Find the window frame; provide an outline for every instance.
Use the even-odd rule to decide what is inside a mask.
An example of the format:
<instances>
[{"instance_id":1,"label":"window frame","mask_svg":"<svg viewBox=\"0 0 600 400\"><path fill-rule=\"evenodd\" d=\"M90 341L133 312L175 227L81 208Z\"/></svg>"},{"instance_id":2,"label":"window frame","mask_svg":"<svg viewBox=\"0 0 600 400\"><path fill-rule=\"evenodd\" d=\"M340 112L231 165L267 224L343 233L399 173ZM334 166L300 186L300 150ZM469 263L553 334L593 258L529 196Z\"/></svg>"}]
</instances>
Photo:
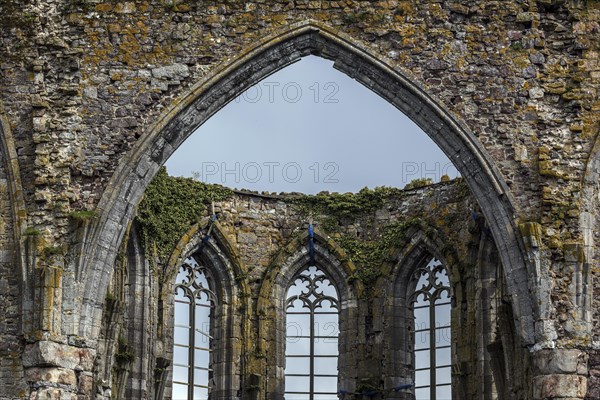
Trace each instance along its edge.
<instances>
[{"instance_id":1,"label":"window frame","mask_svg":"<svg viewBox=\"0 0 600 400\"><path fill-rule=\"evenodd\" d=\"M187 345L177 344L174 336L173 341L173 347L183 347L187 349L187 365L175 363L175 350L173 350L173 368L178 367L183 367L188 369L188 375L187 382L176 381L174 378L170 381L172 385L178 384L187 386L187 391L188 399L194 399L195 387L206 388L209 398L211 394L211 380L213 380L213 342L215 335L214 328L215 310L219 305L217 297L215 293L212 289L214 286L214 280L208 267L192 256L188 258L180 264L179 271L185 264L190 270L192 279L187 284L177 283L178 271L174 291L174 304L179 303L186 304L188 311L188 326L177 325L175 319L173 322L174 330L178 327L182 327L187 328L188 332ZM209 337L209 342L208 347L198 346L196 342L197 321L196 314L198 306L210 308L208 317L209 331L207 332L200 331L200 333ZM198 367L195 362L196 350L204 352L208 352L208 360L207 367ZM195 379L195 374L197 369L208 371L208 379L206 384L196 384ZM205 277L207 288L196 278L196 271L201 271ZM177 299L177 292L181 288L184 292L184 296L190 301L184 302ZM198 295L207 294L206 304L197 303ZM191 265L188 260L195 262L196 266ZM174 318L176 311L174 310Z\"/></svg>"},{"instance_id":2,"label":"window frame","mask_svg":"<svg viewBox=\"0 0 600 400\"><path fill-rule=\"evenodd\" d=\"M417 283L413 278L415 272L428 264L431 259L438 259L444 266L449 279L450 321L452 339L450 344L451 370L451 387L453 398L457 398L457 382L453 373L453 369L456 363L456 343L455 336L457 329L453 322L456 316L455 307L454 280L452 264L448 263L448 257L456 262L453 255L442 254L438 249L448 248L435 232L432 236L424 234L421 229L415 229L408 232L408 241L401 246L395 256L391 274L392 278L388 289L393 293L391 301L383 307L382 320L387 324L386 333L386 340L391 351L391 356L385 365L386 377L391 385L410 384L414 386L408 391L391 392L388 398L412 400L416 399L414 392L416 360L413 348L414 316L411 308L410 299L415 291Z\"/></svg>"},{"instance_id":3,"label":"window frame","mask_svg":"<svg viewBox=\"0 0 600 400\"><path fill-rule=\"evenodd\" d=\"M301 246L296 245L273 260L272 267L268 270L262 282L257 307L259 322L258 350L263 354L261 367L265 377L259 382L267 400L284 400L285 340L285 301L287 289L296 273L311 263L308 246L309 237L306 233L297 239ZM356 384L355 379L358 367L351 361L358 339L358 321L359 315L357 294L362 287L360 282L350 279L356 269L350 260L343 256L343 250L331 239L323 235L316 226L314 232L314 264L326 272L338 291L340 306L339 320L338 365L345 367L338 370L338 388L353 390Z\"/></svg>"},{"instance_id":4,"label":"window frame","mask_svg":"<svg viewBox=\"0 0 600 400\"><path fill-rule=\"evenodd\" d=\"M438 329L447 329L451 331L451 309L449 317L449 324L445 326L437 326L438 320L437 316L438 306L452 305L450 277L444 262L431 255L428 262L417 267L413 272L410 284L412 288L412 292L408 299L408 306L413 321L410 339L414 370L414 390L429 388L430 393L429 400L437 400L437 388L443 386L452 386L452 382L437 384L437 370L443 368L452 368L453 363L445 365L440 365L436 362L437 350L449 348L452 356L452 338L449 345L437 346ZM415 309L428 309L428 328L416 329L416 318ZM429 346L417 349L416 347L417 333L426 332L429 336ZM429 351L429 360L428 367L417 368L417 353ZM429 370L429 384L417 386L416 378L417 372ZM435 275L440 272L444 273L447 279L447 287L443 283L439 285L435 282ZM420 295L424 295L429 304L415 307ZM420 279L427 274L425 284L422 288L418 287ZM437 302L446 291L448 300L441 303ZM434 262L438 263L432 266Z\"/></svg>"},{"instance_id":5,"label":"window frame","mask_svg":"<svg viewBox=\"0 0 600 400\"><path fill-rule=\"evenodd\" d=\"M176 247L177 252L172 255L168 264L170 273L168 280L170 287L164 300L159 300L158 318L164 318L166 322L157 334L164 347L165 365L155 367L165 371L164 375L156 378L165 382L164 386L155 393L155 399L171 400L173 392L174 302L177 273L181 264L189 258L193 258L209 271L213 285L211 289L217 300L216 306L212 309L211 328L213 333L212 350L212 379L213 385L210 396L210 400L230 400L239 396L243 379L241 361L243 349L234 344L241 341L243 315L239 312L241 302L249 298L247 286L236 277L242 276L241 266L236 263L237 256L218 222L205 218L193 227L180 241ZM209 223L213 224L212 235L207 238L205 228Z\"/></svg>"},{"instance_id":6,"label":"window frame","mask_svg":"<svg viewBox=\"0 0 600 400\"><path fill-rule=\"evenodd\" d=\"M286 325L285 339L286 346L284 350L286 366L290 358L309 358L309 370L308 374L294 374L284 373L284 396L287 394L295 394L308 395L309 399L313 400L315 395L337 394L339 382L339 354L340 318L340 307L339 290L334 283L325 270L317 265L307 265L297 272L291 280L285 292L285 306L284 306ZM300 355L292 354L287 354L289 339L287 332L288 320L288 315L309 315L309 336L297 336L300 338L308 338L310 341L309 353ZM332 338L328 336L315 335L315 315L332 315L333 313L337 318L337 333L335 337L338 346L336 355L318 355L315 351L315 346L316 340L321 339ZM309 388L308 392L303 392L287 391L285 388L285 382L289 376L305 377L309 377ZM318 358L336 358L336 365L338 365L338 369L335 374L319 374L315 373L315 360ZM315 392L315 379L320 377L336 378L336 388L335 392ZM309 292L290 296L289 292L299 279L308 283ZM327 280L335 292L336 297L329 296L322 293L318 293L317 282ZM323 301L329 301L332 309L337 309L336 313L330 312L317 311ZM307 309L309 311L295 312L290 312L289 309L293 307L296 300L302 301L303 305L302 310ZM321 272L321 274L311 278L310 268L315 268L317 272ZM309 275L303 275L309 270ZM315 298L313 301L311 297Z\"/></svg>"}]
</instances>

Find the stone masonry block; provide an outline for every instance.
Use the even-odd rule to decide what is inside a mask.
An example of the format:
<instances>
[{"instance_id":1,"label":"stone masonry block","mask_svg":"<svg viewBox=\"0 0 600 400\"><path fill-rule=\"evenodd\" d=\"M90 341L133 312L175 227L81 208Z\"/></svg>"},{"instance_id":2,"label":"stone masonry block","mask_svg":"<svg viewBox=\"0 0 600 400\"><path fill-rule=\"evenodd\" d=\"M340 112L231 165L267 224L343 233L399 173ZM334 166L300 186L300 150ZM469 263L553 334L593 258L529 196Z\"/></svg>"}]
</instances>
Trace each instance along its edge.
<instances>
[{"instance_id":1,"label":"stone masonry block","mask_svg":"<svg viewBox=\"0 0 600 400\"><path fill-rule=\"evenodd\" d=\"M48 389L41 389L35 392L31 393L29 400L77 400L77 396L73 393L67 392L60 389L52 388Z\"/></svg>"},{"instance_id":2,"label":"stone masonry block","mask_svg":"<svg viewBox=\"0 0 600 400\"><path fill-rule=\"evenodd\" d=\"M77 379L74 371L69 369L48 367L46 368L30 368L26 370L26 378L28 382L47 382L76 387Z\"/></svg>"},{"instance_id":3,"label":"stone masonry block","mask_svg":"<svg viewBox=\"0 0 600 400\"><path fill-rule=\"evenodd\" d=\"M48 341L41 341L27 347L23 356L23 363L24 367L32 367L49 366L60 367L68 369L90 371L92 370L95 356L95 350L86 348L80 348Z\"/></svg>"},{"instance_id":4,"label":"stone masonry block","mask_svg":"<svg viewBox=\"0 0 600 400\"><path fill-rule=\"evenodd\" d=\"M534 357L534 364L539 373L544 374L569 374L573 373L578 374L583 374L587 373L587 354L577 349L545 349L537 352Z\"/></svg>"},{"instance_id":5,"label":"stone masonry block","mask_svg":"<svg viewBox=\"0 0 600 400\"><path fill-rule=\"evenodd\" d=\"M81 373L79 376L78 389L78 393L84 395L90 395L92 394L93 384L93 375L90 373Z\"/></svg>"},{"instance_id":6,"label":"stone masonry block","mask_svg":"<svg viewBox=\"0 0 600 400\"><path fill-rule=\"evenodd\" d=\"M581 399L585 397L587 389L587 378L582 376L574 375L554 374L535 377L533 381L534 389L534 400L542 400L550 398L558 398L562 399L567 398L574 398Z\"/></svg>"}]
</instances>

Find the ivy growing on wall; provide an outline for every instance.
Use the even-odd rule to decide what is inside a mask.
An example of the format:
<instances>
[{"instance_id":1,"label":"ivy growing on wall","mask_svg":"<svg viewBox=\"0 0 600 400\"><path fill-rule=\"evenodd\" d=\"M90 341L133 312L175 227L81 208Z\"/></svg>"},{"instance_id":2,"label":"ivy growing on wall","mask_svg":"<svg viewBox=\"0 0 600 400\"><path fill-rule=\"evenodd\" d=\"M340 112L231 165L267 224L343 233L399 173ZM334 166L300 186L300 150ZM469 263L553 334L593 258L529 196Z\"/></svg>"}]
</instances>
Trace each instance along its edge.
<instances>
[{"instance_id":1,"label":"ivy growing on wall","mask_svg":"<svg viewBox=\"0 0 600 400\"><path fill-rule=\"evenodd\" d=\"M357 193L348 193L342 194L325 192L312 196L298 196L290 200L296 207L298 212L311 220L328 234L334 237L336 241L356 266L357 270L352 278L360 280L367 287L372 287L382 274L382 265L392 256L391 252L405 243L407 230L411 227L418 226L422 229L428 229L424 221L428 216L417 213L386 224L374 223L377 211L401 202L411 190L432 184L431 179L419 179L411 181L404 189L385 187L378 187L374 189L365 188ZM469 194L468 186L459 179L455 180L457 199L463 198ZM361 235L348 234L346 228L354 223L363 228Z\"/></svg>"},{"instance_id":2,"label":"ivy growing on wall","mask_svg":"<svg viewBox=\"0 0 600 400\"><path fill-rule=\"evenodd\" d=\"M373 212L381 207L392 198L400 198L405 194L402 189L387 187L378 187L374 189L363 188L358 193L343 193L345 194L323 192L313 196L299 196L292 199L292 203L296 205L299 211L309 216L327 215L338 219L347 218L353 218Z\"/></svg>"},{"instance_id":3,"label":"ivy growing on wall","mask_svg":"<svg viewBox=\"0 0 600 400\"><path fill-rule=\"evenodd\" d=\"M232 196L233 192L226 188L220 186L206 184L190 178L172 177L167 174L166 168L162 167L146 190L144 197L138 208L136 220L138 224L145 252L149 259L157 257L160 262L165 263L179 240L188 231L191 226L199 221L206 213L207 207L211 202L224 200Z\"/></svg>"},{"instance_id":4,"label":"ivy growing on wall","mask_svg":"<svg viewBox=\"0 0 600 400\"><path fill-rule=\"evenodd\" d=\"M350 278L360 280L368 287L372 286L381 275L382 265L392 256L391 251L404 244L407 230L414 225L426 230L424 221L428 217L418 213L384 224L375 222L377 212L387 208L391 210L408 195L410 189L417 189L422 186L431 184L431 181L419 180L410 184L404 189L381 187L373 189L364 188L357 193L332 193L324 192L314 195L282 196L280 200L291 204L299 214L301 219L310 220L327 234L331 235L357 267L357 272ZM211 201L218 202L231 198L235 192L222 186L206 184L190 178L170 177L163 166L149 186L139 207L136 219L146 254L148 258L164 264L183 235L206 214ZM456 184L458 198L468 195L469 191L465 184L459 180ZM354 224L362 229L360 234L349 234L348 227Z\"/></svg>"},{"instance_id":5,"label":"ivy growing on wall","mask_svg":"<svg viewBox=\"0 0 600 400\"><path fill-rule=\"evenodd\" d=\"M359 280L369 288L382 275L381 269L382 265L388 258L392 256L391 251L397 248L403 244L406 238L406 232L411 226L424 225L421 219L417 217L414 217L403 221L392 222L382 226L379 231L367 237L359 239L348 235L341 235L338 241L339 245L345 250L357 267L357 271L352 278Z\"/></svg>"}]
</instances>

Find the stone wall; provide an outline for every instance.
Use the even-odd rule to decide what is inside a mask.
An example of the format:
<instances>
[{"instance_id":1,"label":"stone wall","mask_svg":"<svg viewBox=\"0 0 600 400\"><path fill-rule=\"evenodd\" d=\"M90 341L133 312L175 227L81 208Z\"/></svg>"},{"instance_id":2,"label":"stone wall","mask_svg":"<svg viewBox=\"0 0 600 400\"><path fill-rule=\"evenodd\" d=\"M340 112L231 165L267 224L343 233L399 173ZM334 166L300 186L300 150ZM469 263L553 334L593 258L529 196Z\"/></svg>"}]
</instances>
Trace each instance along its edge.
<instances>
[{"instance_id":1,"label":"stone wall","mask_svg":"<svg viewBox=\"0 0 600 400\"><path fill-rule=\"evenodd\" d=\"M195 253L210 270L229 269L233 282L217 281L219 285L239 287L238 293L225 301L235 323L227 331L231 337L219 337L217 348L227 341L230 354L224 360L217 349L214 357L227 363L230 376L222 377L217 389L232 388L231 394L214 394L219 398L252 398L259 393L267 398L280 399L281 381L276 366L282 362L283 346L276 326L285 319L284 312L276 306L286 288L276 289L291 259L307 254L308 244L306 231L310 220L317 231L316 249L321 265L332 261L342 273L344 263L355 265L353 275L337 283L339 291L348 286L355 295L355 309L347 314L340 349L351 348L352 357L340 354L340 384L349 391L368 384L386 390L411 380L412 356L399 337L409 340L408 325L398 323L398 287L406 285L414 266L409 259L426 255L442 258L447 265L454 290L453 325L453 360L463 368L455 378L455 397L460 398L496 398L487 345L503 341L496 335L500 328L495 309L502 300L502 284L497 281L498 260L485 221L463 182L444 183L406 191L394 190L380 198L373 193L372 204L355 201L358 196L322 195L315 197L262 195L242 192L232 193L231 198L214 203L218 224L213 226L209 245L202 245L211 225L209 207L205 218L184 235L167 265L156 265L157 259L149 260L144 256L143 225L136 224L131 233L123 271L114 276L105 312L113 321L124 320L117 328L103 330L101 342L108 345L99 363L104 366L96 372L103 382L112 382L112 397L151 398L164 389L165 398L170 398L170 368L172 356L172 298L174 273L183 260ZM119 337L127 338L129 349L135 355L126 372L116 357ZM373 253L380 251L379 244L384 244L383 258L374 267L367 262L369 255L359 253L370 248ZM156 384L156 371L166 367L165 389ZM512 386L513 396L526 397L528 388ZM113 391L121 380L127 381L119 395ZM416 246L426 253L414 254ZM392 392L385 398L395 398Z\"/></svg>"},{"instance_id":2,"label":"stone wall","mask_svg":"<svg viewBox=\"0 0 600 400\"><path fill-rule=\"evenodd\" d=\"M548 360L547 349L557 356L598 348L597 284L598 240L597 150L600 25L599 2L586 0L446 0L350 1L204 2L160 0L118 1L83 0L7 1L0 2L0 104L5 172L15 186L9 191L10 215L2 213L2 226L19 221L14 231L19 273L3 272L2 282L19 278L22 322L18 336L37 349L46 341L94 352L99 349L107 290L114 273L118 254L144 190L163 163L194 129L250 85L305 55L312 54L333 60L338 68L365 84L414 120L452 160L465 179L489 227L502 265L509 319L515 322L515 348L531 350L530 359ZM529 370L535 375L536 397L584 397L587 373L580 368L561 369L541 361ZM22 234L38 232L34 242ZM47 383L30 387L44 392ZM60 369L78 364L61 362ZM50 383L59 379L49 373Z\"/></svg>"}]
</instances>

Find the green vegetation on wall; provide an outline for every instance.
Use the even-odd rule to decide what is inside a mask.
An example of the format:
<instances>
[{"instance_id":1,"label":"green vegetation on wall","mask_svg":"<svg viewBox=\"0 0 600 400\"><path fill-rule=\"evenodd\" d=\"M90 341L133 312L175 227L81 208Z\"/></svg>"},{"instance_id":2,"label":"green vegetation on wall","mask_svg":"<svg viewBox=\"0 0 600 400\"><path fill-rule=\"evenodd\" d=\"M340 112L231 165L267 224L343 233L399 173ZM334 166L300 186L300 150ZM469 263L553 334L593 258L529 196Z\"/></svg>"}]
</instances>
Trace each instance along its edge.
<instances>
[{"instance_id":1,"label":"green vegetation on wall","mask_svg":"<svg viewBox=\"0 0 600 400\"><path fill-rule=\"evenodd\" d=\"M351 277L359 280L368 287L376 282L382 273L382 265L389 258L393 256L392 251L403 245L406 239L406 232L410 227L423 225L422 220L416 217L399 222L394 222L383 225L379 231L369 237L360 239L346 235L342 235L338 240L339 244L344 250L357 267L355 275Z\"/></svg>"},{"instance_id":2,"label":"green vegetation on wall","mask_svg":"<svg viewBox=\"0 0 600 400\"><path fill-rule=\"evenodd\" d=\"M361 215L373 212L381 207L392 198L401 198L405 192L401 189L388 187L378 187L374 189L363 188L358 193L334 193L322 192L316 195L299 196L292 199L292 203L295 204L300 212L309 216L326 215L337 218L355 218Z\"/></svg>"},{"instance_id":3,"label":"green vegetation on wall","mask_svg":"<svg viewBox=\"0 0 600 400\"><path fill-rule=\"evenodd\" d=\"M144 197L138 208L136 220L140 229L142 241L148 258L157 257L160 262L165 263L173 250L176 244L192 225L196 223L205 215L208 204L212 201L220 201L229 198L234 193L230 190L216 185L205 184L190 178L172 177L167 174L166 168L162 167L146 190Z\"/></svg>"},{"instance_id":4,"label":"green vegetation on wall","mask_svg":"<svg viewBox=\"0 0 600 400\"><path fill-rule=\"evenodd\" d=\"M426 221L430 215L425 215L418 211L408 216L396 216L393 222L377 221L377 214L382 211L387 212L394 209L409 196L409 190L386 187L378 187L374 189L365 188L357 193L332 193L324 192L314 195L283 196L279 199L288 203L297 210L301 219L311 221L321 230L333 238L357 267L355 274L350 278L359 280L370 288L382 274L382 266L392 258L392 252L405 245L407 229L417 226L422 230L428 230ZM146 190L143 201L139 205L136 221L139 227L143 245L148 259L164 264L183 235L207 213L207 208L211 201L218 202L232 198L234 191L220 186L206 184L190 178L170 177L163 167ZM465 183L459 180L453 194L459 198L469 193ZM408 185L409 189L416 189L431 182L424 180L419 180ZM356 227L360 230L359 234L355 231Z\"/></svg>"},{"instance_id":5,"label":"green vegetation on wall","mask_svg":"<svg viewBox=\"0 0 600 400\"><path fill-rule=\"evenodd\" d=\"M423 214L419 212L409 216L398 217L396 221L384 223L373 223L376 219L376 212L403 201L411 190L433 184L430 179L418 179L412 181L403 189L384 187L372 189L365 188L357 193L347 193L343 194L323 192L313 196L299 196L290 200L298 212L310 220L327 234L331 235L357 267L357 271L352 278L359 280L368 287L372 287L382 274L382 265L393 256L392 252L405 245L407 231L412 227L417 227L421 230L428 230L431 226L423 221L429 220L431 210L423 210ZM456 189L454 193L458 201L470 194L466 183L459 179L455 181ZM349 233L347 228L354 224L361 227L361 234ZM439 217L444 223L448 222L440 211Z\"/></svg>"}]
</instances>

